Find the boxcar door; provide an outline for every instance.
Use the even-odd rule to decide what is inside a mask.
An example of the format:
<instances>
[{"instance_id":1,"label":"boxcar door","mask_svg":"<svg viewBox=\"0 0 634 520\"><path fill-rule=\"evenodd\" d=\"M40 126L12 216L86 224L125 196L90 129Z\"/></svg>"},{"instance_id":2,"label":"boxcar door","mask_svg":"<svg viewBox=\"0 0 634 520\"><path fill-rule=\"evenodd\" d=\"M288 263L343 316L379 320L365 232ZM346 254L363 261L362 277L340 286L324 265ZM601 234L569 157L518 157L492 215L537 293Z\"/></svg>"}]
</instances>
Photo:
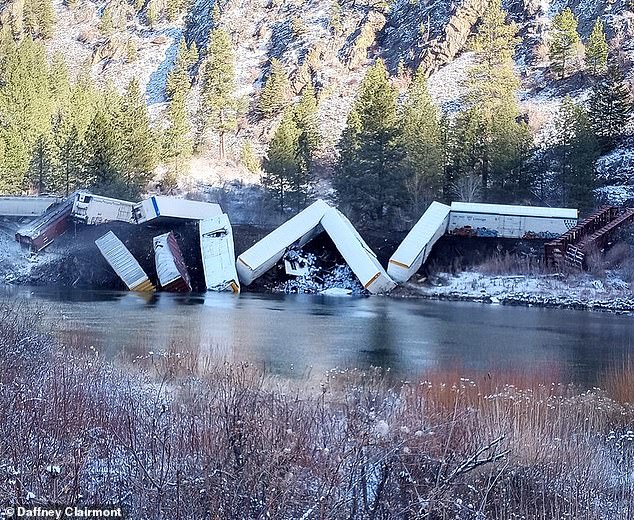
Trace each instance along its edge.
<instances>
[{"instance_id":1,"label":"boxcar door","mask_svg":"<svg viewBox=\"0 0 634 520\"><path fill-rule=\"evenodd\" d=\"M503 217L502 232L502 236L509 238L520 238L522 235L522 225L523 217L510 215L506 215Z\"/></svg>"}]
</instances>

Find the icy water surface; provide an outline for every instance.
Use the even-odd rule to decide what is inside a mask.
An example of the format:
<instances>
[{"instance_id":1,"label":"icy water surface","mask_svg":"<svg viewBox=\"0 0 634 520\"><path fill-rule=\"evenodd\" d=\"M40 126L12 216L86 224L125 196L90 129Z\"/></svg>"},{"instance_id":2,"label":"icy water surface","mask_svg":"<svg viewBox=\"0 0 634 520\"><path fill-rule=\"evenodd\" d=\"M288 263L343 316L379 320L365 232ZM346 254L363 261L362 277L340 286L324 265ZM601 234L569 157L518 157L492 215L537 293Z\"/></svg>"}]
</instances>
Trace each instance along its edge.
<instances>
[{"instance_id":1,"label":"icy water surface","mask_svg":"<svg viewBox=\"0 0 634 520\"><path fill-rule=\"evenodd\" d=\"M231 361L249 361L264 365L273 372L285 375L320 375L333 368L389 367L392 373L407 378L422 376L429 371L457 371L466 375L503 372L532 373L551 381L579 383L590 386L598 383L605 372L634 357L634 317L603 313L462 303L396 299L379 297L361 298L296 295L232 294L178 295L165 293L153 295L42 288L3 287L0 296L24 298L40 305L55 333L61 340L82 347L93 346L108 358L124 352L133 356L155 352L193 350Z\"/></svg>"}]
</instances>

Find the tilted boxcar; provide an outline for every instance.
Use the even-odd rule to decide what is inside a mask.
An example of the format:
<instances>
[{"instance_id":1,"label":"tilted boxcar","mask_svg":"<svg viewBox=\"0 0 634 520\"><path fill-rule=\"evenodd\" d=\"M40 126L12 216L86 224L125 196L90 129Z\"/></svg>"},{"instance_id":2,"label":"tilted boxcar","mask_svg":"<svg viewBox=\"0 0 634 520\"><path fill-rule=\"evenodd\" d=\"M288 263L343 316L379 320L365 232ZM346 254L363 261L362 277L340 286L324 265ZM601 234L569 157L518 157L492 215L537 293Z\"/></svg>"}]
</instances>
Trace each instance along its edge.
<instances>
[{"instance_id":1,"label":"tilted boxcar","mask_svg":"<svg viewBox=\"0 0 634 520\"><path fill-rule=\"evenodd\" d=\"M75 198L77 194L73 193L62 202L49 208L46 212L28 224L18 229L16 233L16 240L23 244L29 245L33 251L39 251L45 248L58 237L65 233L70 225L70 216Z\"/></svg>"},{"instance_id":2,"label":"tilted boxcar","mask_svg":"<svg viewBox=\"0 0 634 520\"><path fill-rule=\"evenodd\" d=\"M153 238L153 245L155 256L155 264L160 285L163 290L171 292L188 292L192 290L190 279L182 254L173 232L169 232Z\"/></svg>"},{"instance_id":3,"label":"tilted boxcar","mask_svg":"<svg viewBox=\"0 0 634 520\"><path fill-rule=\"evenodd\" d=\"M579 212L575 209L506 205L453 202L451 206L451 210L447 232L452 235L465 236L490 237L524 239L550 239L558 237L576 225Z\"/></svg>"},{"instance_id":4,"label":"tilted boxcar","mask_svg":"<svg viewBox=\"0 0 634 520\"><path fill-rule=\"evenodd\" d=\"M159 218L172 219L201 220L222 215L222 211L219 205L215 203L203 202L164 196L153 196L134 205L134 219L139 224Z\"/></svg>"},{"instance_id":5,"label":"tilted boxcar","mask_svg":"<svg viewBox=\"0 0 634 520\"><path fill-rule=\"evenodd\" d=\"M199 221L200 244L206 287L209 291L231 291L237 294L240 290L238 278L232 229L229 219L225 213L220 216Z\"/></svg>"},{"instance_id":6,"label":"tilted boxcar","mask_svg":"<svg viewBox=\"0 0 634 520\"><path fill-rule=\"evenodd\" d=\"M426 261L434 245L446 232L450 216L450 206L433 201L421 218L414 226L389 260L388 273L395 282L407 282L421 267Z\"/></svg>"},{"instance_id":7,"label":"tilted boxcar","mask_svg":"<svg viewBox=\"0 0 634 520\"><path fill-rule=\"evenodd\" d=\"M147 275L133 255L113 232L110 231L95 241L95 243L103 256L119 277L131 291L148 292L154 292L155 288L149 279Z\"/></svg>"},{"instance_id":8,"label":"tilted boxcar","mask_svg":"<svg viewBox=\"0 0 634 520\"><path fill-rule=\"evenodd\" d=\"M133 216L133 210L135 203L127 201L100 196L85 192L78 193L74 202L71 214L74 221L89 225L96 225L114 221L118 221L130 223L135 223Z\"/></svg>"},{"instance_id":9,"label":"tilted boxcar","mask_svg":"<svg viewBox=\"0 0 634 520\"><path fill-rule=\"evenodd\" d=\"M240 281L247 286L274 266L280 260L291 246L301 247L310 241L315 236L321 232L320 222L324 214L331 207L321 199L316 201L267 235L238 257L236 264Z\"/></svg>"}]
</instances>

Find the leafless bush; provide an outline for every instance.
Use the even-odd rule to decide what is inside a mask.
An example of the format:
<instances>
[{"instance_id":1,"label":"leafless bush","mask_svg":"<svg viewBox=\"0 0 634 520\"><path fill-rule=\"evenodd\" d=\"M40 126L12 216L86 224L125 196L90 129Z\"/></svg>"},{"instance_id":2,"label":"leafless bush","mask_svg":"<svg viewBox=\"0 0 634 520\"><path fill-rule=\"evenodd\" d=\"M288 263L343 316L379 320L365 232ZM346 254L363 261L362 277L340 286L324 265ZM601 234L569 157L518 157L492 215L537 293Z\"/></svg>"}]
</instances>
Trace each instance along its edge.
<instances>
[{"instance_id":1,"label":"leafless bush","mask_svg":"<svg viewBox=\"0 0 634 520\"><path fill-rule=\"evenodd\" d=\"M0 497L2 503L42 505L60 503L125 505L130 518L333 519L628 518L633 506L632 453L626 430L633 411L601 391L583 392L570 386L547 384L519 372L472 379L460 378L460 371L429 374L425 381L397 383L381 370L330 372L320 385L276 379L247 364L218 363L194 353L178 352L106 363L92 351L79 353L67 347L40 347L49 341L5 309L3 329L39 352L38 367L1 365L0 380L20 383L0 385Z\"/></svg>"},{"instance_id":2,"label":"leafless bush","mask_svg":"<svg viewBox=\"0 0 634 520\"><path fill-rule=\"evenodd\" d=\"M476 202L480 200L481 195L482 183L480 177L473 175L468 175L461 178L452 184L451 188L455 198L457 201L466 202Z\"/></svg>"},{"instance_id":3,"label":"leafless bush","mask_svg":"<svg viewBox=\"0 0 634 520\"><path fill-rule=\"evenodd\" d=\"M545 274L547 270L541 258L522 255L512 254L507 252L503 254L496 254L489 257L476 268L479 272L490 275L536 275Z\"/></svg>"}]
</instances>

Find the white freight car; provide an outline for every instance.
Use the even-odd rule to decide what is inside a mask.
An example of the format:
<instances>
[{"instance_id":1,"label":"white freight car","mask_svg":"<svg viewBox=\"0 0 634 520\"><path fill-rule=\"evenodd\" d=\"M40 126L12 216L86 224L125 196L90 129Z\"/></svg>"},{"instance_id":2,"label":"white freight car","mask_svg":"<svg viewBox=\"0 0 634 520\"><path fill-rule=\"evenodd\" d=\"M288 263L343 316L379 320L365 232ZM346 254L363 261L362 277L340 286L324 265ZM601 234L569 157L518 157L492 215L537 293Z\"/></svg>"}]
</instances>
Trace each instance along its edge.
<instances>
[{"instance_id":1,"label":"white freight car","mask_svg":"<svg viewBox=\"0 0 634 520\"><path fill-rule=\"evenodd\" d=\"M447 232L452 235L465 236L491 237L525 239L549 239L556 238L577 224L578 216L578 211L574 209L488 204L452 202Z\"/></svg>"},{"instance_id":2,"label":"white freight car","mask_svg":"<svg viewBox=\"0 0 634 520\"><path fill-rule=\"evenodd\" d=\"M199 221L201 254L207 291L231 291L237 294L240 290L236 264L234 244L231 225L227 214L222 214L221 216Z\"/></svg>"},{"instance_id":3,"label":"white freight car","mask_svg":"<svg viewBox=\"0 0 634 520\"><path fill-rule=\"evenodd\" d=\"M133 210L136 203L92 194L85 192L79 192L76 197L71 213L71 217L77 222L89 225L97 225L113 221L117 221L131 223L135 223L133 216Z\"/></svg>"},{"instance_id":4,"label":"white freight car","mask_svg":"<svg viewBox=\"0 0 634 520\"><path fill-rule=\"evenodd\" d=\"M382 267L376 256L346 217L335 208L329 208L321 219L321 225L332 240L344 259L366 290L373 294L389 293L396 285Z\"/></svg>"},{"instance_id":5,"label":"white freight car","mask_svg":"<svg viewBox=\"0 0 634 520\"><path fill-rule=\"evenodd\" d=\"M274 266L284 255L287 250L292 246L302 247L321 231L320 222L323 216L330 206L322 200L318 200L276 229L238 257L236 265L240 281L247 286Z\"/></svg>"},{"instance_id":6,"label":"white freight car","mask_svg":"<svg viewBox=\"0 0 634 520\"><path fill-rule=\"evenodd\" d=\"M157 218L182 219L191 220L202 220L222 215L223 213L219 205L214 203L210 203L177 198L164 196L153 196L134 206L134 218L137 223L144 223Z\"/></svg>"},{"instance_id":7,"label":"white freight car","mask_svg":"<svg viewBox=\"0 0 634 520\"><path fill-rule=\"evenodd\" d=\"M154 292L155 288L138 262L117 236L111 231L94 241L103 256L116 273L131 291L150 292Z\"/></svg>"},{"instance_id":8,"label":"white freight car","mask_svg":"<svg viewBox=\"0 0 634 520\"><path fill-rule=\"evenodd\" d=\"M43 214L52 206L61 202L64 198L51 196L4 196L0 198L0 217L17 218L30 218L37 217Z\"/></svg>"},{"instance_id":9,"label":"white freight car","mask_svg":"<svg viewBox=\"0 0 634 520\"><path fill-rule=\"evenodd\" d=\"M446 232L450 217L450 206L434 201L404 239L390 259L388 266L388 274L397 282L407 282L421 267L426 261L434 245Z\"/></svg>"}]
</instances>

